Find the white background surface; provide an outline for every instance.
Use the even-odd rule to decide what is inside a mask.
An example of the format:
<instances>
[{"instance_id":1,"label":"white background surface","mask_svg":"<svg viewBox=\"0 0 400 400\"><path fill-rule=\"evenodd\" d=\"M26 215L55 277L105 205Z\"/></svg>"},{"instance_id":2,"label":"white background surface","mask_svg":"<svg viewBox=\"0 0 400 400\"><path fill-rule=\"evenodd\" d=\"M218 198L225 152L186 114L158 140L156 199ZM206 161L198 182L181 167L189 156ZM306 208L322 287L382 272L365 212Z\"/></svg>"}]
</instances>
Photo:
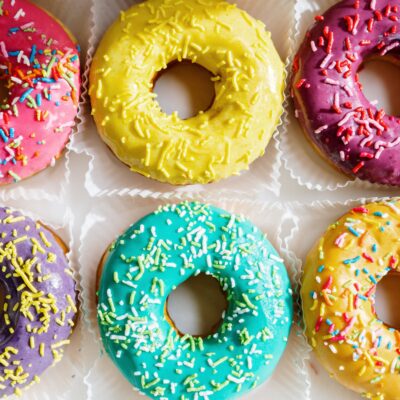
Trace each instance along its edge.
<instances>
[{"instance_id":1,"label":"white background surface","mask_svg":"<svg viewBox=\"0 0 400 400\"><path fill-rule=\"evenodd\" d=\"M139 197L132 197L126 192L137 193L137 187L146 188L145 194L151 194L152 190L170 196L174 188L160 190L158 184L126 172L123 166L107 154L109 164L94 164L97 178L104 174L106 183L110 175L107 169L112 166L112 179L122 184L115 186L119 189L132 182L122 197L115 196L90 197L88 191L99 196L98 186L100 179L93 184L93 171L89 172L90 157L84 153L87 143L96 151L100 148L102 158L106 154L105 147L98 137L87 113L88 122L74 139L72 147L81 153L70 152L56 167L57 177L54 171L47 171L15 188L3 189L0 193L4 204L7 200L20 208L39 210L42 216L50 219L55 210L62 215L69 206L74 214L73 225L73 257L75 262L79 261L85 288L84 297L87 302L86 326L82 325L84 332L74 335L75 347L71 347L71 358L81 357L79 376L71 380L69 391L52 390L51 383L39 385L24 396L25 400L47 400L54 399L73 400L94 399L99 400L136 398L122 377L102 354L96 337L97 329L93 319L93 301L92 292L96 262L106 244L146 210L151 212L162 200L144 200ZM267 153L266 158L253 166L249 173L216 187L204 187L193 196L203 195L211 202L217 204L221 202L219 189L224 188L224 196L233 197L237 200L225 200L225 208L244 213L272 237L275 245L280 249L294 278L294 269L300 267L300 262L312 244L330 223L350 208L349 204L328 205L327 201L343 203L349 199L358 199L378 196L399 195L398 189L356 187L352 186L332 191L322 190L310 190L298 184L280 162L280 153L274 150ZM360 399L328 378L327 374L320 368L317 361L313 360L309 365L308 372L311 383L311 394L307 389L307 379L292 378L283 363L265 388L247 396L247 400L326 399ZM285 49L286 37L294 20L294 0L244 0L237 2L252 11L255 17L266 18L270 25L274 22L282 25L285 20L287 26L276 31L281 48ZM50 9L74 31L84 48L89 39L88 0L40 0L39 3ZM263 169L269 165L268 157L277 157L274 163L279 182L278 189L268 190L259 182L271 175L263 173ZM380 80L372 79L373 73L365 78L368 94L384 102L394 97L381 90ZM93 222L93 215L101 215L105 218L101 230L94 230L90 236L82 228ZM315 14L324 2L300 0L299 4ZM251 202L256 199L261 202L270 203L278 202L281 212L276 212L272 206L267 206L263 211L259 211L259 205ZM163 97L170 98L172 108L180 103L178 95L163 92ZM63 361L54 371L48 373L47 382L53 381L63 368ZM97 7L105 10L112 0L94 0ZM277 215L288 219L282 227L282 232L277 232ZM44 195L53 199L53 203L32 202L32 197L43 198ZM301 349L302 345L300 338L293 337L291 343L294 348ZM71 6L79 3L82 11L71 16ZM70 183L65 182L64 175L67 165L70 170ZM318 200L323 202L306 207L293 204L297 202L308 204ZM113 7L133 2L122 0L111 2ZM288 135L299 135L298 129L289 130ZM255 194L251 191L255 184L262 189ZM286 249L286 245L297 254L298 260ZM191 191L178 196L194 195ZM340 176L336 172L332 175L340 180ZM168 83L163 90L170 91ZM58 194L63 200L54 200ZM237 185L240 191L231 190ZM288 392L281 389L286 385Z\"/></svg>"}]
</instances>

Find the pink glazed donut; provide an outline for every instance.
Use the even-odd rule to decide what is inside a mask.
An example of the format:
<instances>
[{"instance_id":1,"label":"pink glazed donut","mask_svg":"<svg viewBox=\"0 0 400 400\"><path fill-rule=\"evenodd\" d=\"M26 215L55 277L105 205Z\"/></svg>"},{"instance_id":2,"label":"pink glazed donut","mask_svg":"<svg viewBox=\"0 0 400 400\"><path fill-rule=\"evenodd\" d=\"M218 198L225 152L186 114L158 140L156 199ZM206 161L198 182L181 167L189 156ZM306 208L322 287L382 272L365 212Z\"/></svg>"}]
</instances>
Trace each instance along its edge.
<instances>
[{"instance_id":1,"label":"pink glazed donut","mask_svg":"<svg viewBox=\"0 0 400 400\"><path fill-rule=\"evenodd\" d=\"M321 154L325 158L347 175L375 183L400 186L400 119L387 114L369 102L363 93L358 77L358 72L366 59L381 57L398 64L400 60L400 0L345 0L337 3L322 16L316 17L316 23L307 34L294 61L292 87L297 116L307 136Z\"/></svg>"},{"instance_id":2,"label":"pink glazed donut","mask_svg":"<svg viewBox=\"0 0 400 400\"><path fill-rule=\"evenodd\" d=\"M8 93L7 99L0 103L0 185L16 182L33 175L49 166L54 164L68 141L76 117L80 88L80 64L77 45L71 36L59 22L45 11L26 0L6 0L0 3L0 80Z\"/></svg>"}]
</instances>

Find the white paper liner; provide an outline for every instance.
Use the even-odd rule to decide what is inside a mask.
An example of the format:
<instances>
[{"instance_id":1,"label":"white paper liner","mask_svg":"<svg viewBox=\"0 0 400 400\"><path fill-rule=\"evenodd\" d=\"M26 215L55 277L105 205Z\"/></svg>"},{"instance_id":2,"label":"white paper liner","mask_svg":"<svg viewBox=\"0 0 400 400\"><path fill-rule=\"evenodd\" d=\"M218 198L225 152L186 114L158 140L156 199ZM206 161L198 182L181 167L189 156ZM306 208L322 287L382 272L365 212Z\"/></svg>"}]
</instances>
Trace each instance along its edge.
<instances>
[{"instance_id":1,"label":"white paper liner","mask_svg":"<svg viewBox=\"0 0 400 400\"><path fill-rule=\"evenodd\" d=\"M392 187L384 185L375 184L357 179L351 179L337 170L327 161L322 158L308 141L297 119L295 118L292 100L289 98L286 104L287 115L286 128L280 138L280 148L283 154L283 164L290 175L299 185L304 186L311 190L326 191L333 191L341 188L350 187L356 189L369 189L384 190ZM293 58L296 53L308 30L314 22L314 16L322 14L333 5L337 3L337 0L297 0L295 15L296 25L296 32L294 40L295 49L294 47Z\"/></svg>"},{"instance_id":2,"label":"white paper liner","mask_svg":"<svg viewBox=\"0 0 400 400\"><path fill-rule=\"evenodd\" d=\"M85 345L84 352L85 358L92 358L93 366L86 375L85 381L88 386L88 399L104 400L112 398L119 399L128 399L144 398L138 395L113 364L103 350L97 325L95 295L95 279L98 266L101 256L114 239L125 231L130 224L158 208L159 205L166 204L167 200L123 197L116 196L97 200L82 226L80 240L79 261L83 284L84 309L85 317L92 338L89 343ZM243 398L249 400L281 399L296 400L307 399L309 391L308 380L304 372L302 365L306 350L304 339L298 333L295 325L285 352L276 371L269 381ZM281 253L282 257L286 259L287 251L282 250L284 237L283 230L287 219L292 219L292 214L288 213L277 203L265 204L247 201L218 200L210 203L237 214L242 214L249 219L265 232L272 243ZM296 272L290 268L291 263L285 262L292 280L296 279ZM178 202L172 198L169 202Z\"/></svg>"},{"instance_id":3,"label":"white paper liner","mask_svg":"<svg viewBox=\"0 0 400 400\"><path fill-rule=\"evenodd\" d=\"M7 185L0 188L0 199L9 199L23 197L27 199L41 199L54 200L60 198L67 191L69 171L67 159L69 150L65 149L53 167L49 167L35 175L29 178L14 184ZM73 34L82 48L81 58L82 70L83 71L90 33L89 17L91 4L90 0L79 1L79 12L72 10L70 1L60 0L31 0L36 4L48 11L63 23ZM77 130L76 126L73 131Z\"/></svg>"},{"instance_id":4,"label":"white paper liner","mask_svg":"<svg viewBox=\"0 0 400 400\"><path fill-rule=\"evenodd\" d=\"M280 184L279 180L282 155L278 144L279 128L271 140L264 156L253 163L248 171L243 172L240 176L232 177L219 182L207 185L196 185L180 187L165 184L143 177L137 173L133 173L116 158L103 142L99 136L92 118L87 113L79 130L80 134L73 137L71 148L77 152L84 152L92 157L86 183L87 189L92 196L100 196L112 194L125 195L149 195L167 198L175 194L183 193L187 196L200 196L205 199L217 193L227 197L233 197L244 196L252 198L257 197L261 198L278 196L280 191ZM292 48L292 32L294 28L294 6L295 0L238 0L234 2L254 16L264 21L283 60L288 61ZM90 43L87 69L85 77L87 77L91 59L97 45L106 30L117 17L120 11L138 2L134 0L119 0L115 1L99 0L93 0L93 18L94 22ZM86 107L89 108L89 98Z\"/></svg>"},{"instance_id":5,"label":"white paper liner","mask_svg":"<svg viewBox=\"0 0 400 400\"><path fill-rule=\"evenodd\" d=\"M86 388L83 377L87 366L81 355L83 343L83 338L85 334L84 329L82 308L80 308L80 315L73 333L70 339L71 343L65 347L65 352L61 361L54 366L47 369L41 377L41 381L23 392L22 397L10 396L9 399L14 400L20 399L25 400L69 400L71 399L82 400L86 399ZM1 201L0 206L2 207L7 206L13 209L18 210L24 215L31 218L36 221L40 221L54 231L64 242L70 250L67 257L74 272L74 277L77 283L78 296L82 306L80 280L76 260L75 246L72 234L72 213L70 209L55 205L54 202L49 202L45 200L38 201L34 200L28 202L22 198L5 201Z\"/></svg>"},{"instance_id":6,"label":"white paper liner","mask_svg":"<svg viewBox=\"0 0 400 400\"><path fill-rule=\"evenodd\" d=\"M320 201L311 203L303 204L299 202L286 204L287 210L293 223L291 234L288 235L285 243L290 255L288 259L291 264L291 269L298 269L296 287L300 287L301 281L303 260L304 260L316 241L320 238L329 226L350 210L359 205L386 199L390 199L390 197L375 197L371 198L366 198L354 199L343 202ZM311 347L307 345L307 348L304 354L304 366L307 373L310 386L310 399L323 399L330 398L333 393L334 398L344 400L359 400L360 396L344 387L334 380L330 378L328 373L320 364L313 353Z\"/></svg>"}]
</instances>

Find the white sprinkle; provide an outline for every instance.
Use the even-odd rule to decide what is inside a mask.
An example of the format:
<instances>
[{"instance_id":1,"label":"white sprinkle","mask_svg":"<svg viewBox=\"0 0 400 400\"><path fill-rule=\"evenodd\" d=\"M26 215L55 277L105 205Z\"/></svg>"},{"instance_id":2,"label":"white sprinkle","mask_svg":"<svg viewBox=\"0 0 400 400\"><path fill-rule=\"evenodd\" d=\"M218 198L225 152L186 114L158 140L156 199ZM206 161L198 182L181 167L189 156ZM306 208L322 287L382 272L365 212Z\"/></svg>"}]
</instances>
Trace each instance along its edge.
<instances>
[{"instance_id":1,"label":"white sprinkle","mask_svg":"<svg viewBox=\"0 0 400 400\"><path fill-rule=\"evenodd\" d=\"M311 44L311 48L313 52L317 52L317 50L318 50L316 45L314 41L312 40L310 44Z\"/></svg>"},{"instance_id":2,"label":"white sprinkle","mask_svg":"<svg viewBox=\"0 0 400 400\"><path fill-rule=\"evenodd\" d=\"M339 86L340 86L340 85L339 81L331 79L332 78L326 78L324 82L330 85Z\"/></svg>"},{"instance_id":3,"label":"white sprinkle","mask_svg":"<svg viewBox=\"0 0 400 400\"><path fill-rule=\"evenodd\" d=\"M324 59L320 65L320 68L325 68L328 64L332 57L332 54L328 54Z\"/></svg>"},{"instance_id":4,"label":"white sprinkle","mask_svg":"<svg viewBox=\"0 0 400 400\"><path fill-rule=\"evenodd\" d=\"M380 55L383 56L385 55L392 50L397 47L400 46L400 42L395 42L391 44L390 45L385 47L381 52Z\"/></svg>"},{"instance_id":5,"label":"white sprinkle","mask_svg":"<svg viewBox=\"0 0 400 400\"><path fill-rule=\"evenodd\" d=\"M328 129L328 125L324 125L320 127L314 131L315 134L319 134Z\"/></svg>"},{"instance_id":6,"label":"white sprinkle","mask_svg":"<svg viewBox=\"0 0 400 400\"><path fill-rule=\"evenodd\" d=\"M23 9L21 7L14 16L14 20L18 21L20 17L24 17L25 15L25 13Z\"/></svg>"},{"instance_id":7,"label":"white sprinkle","mask_svg":"<svg viewBox=\"0 0 400 400\"><path fill-rule=\"evenodd\" d=\"M338 352L336 348L332 343L331 345L330 343L329 348L332 352L332 353L337 354Z\"/></svg>"},{"instance_id":8,"label":"white sprinkle","mask_svg":"<svg viewBox=\"0 0 400 400\"><path fill-rule=\"evenodd\" d=\"M356 112L353 111L346 114L346 115L338 124L339 127L342 126L347 123L350 119L351 118L356 115Z\"/></svg>"}]
</instances>

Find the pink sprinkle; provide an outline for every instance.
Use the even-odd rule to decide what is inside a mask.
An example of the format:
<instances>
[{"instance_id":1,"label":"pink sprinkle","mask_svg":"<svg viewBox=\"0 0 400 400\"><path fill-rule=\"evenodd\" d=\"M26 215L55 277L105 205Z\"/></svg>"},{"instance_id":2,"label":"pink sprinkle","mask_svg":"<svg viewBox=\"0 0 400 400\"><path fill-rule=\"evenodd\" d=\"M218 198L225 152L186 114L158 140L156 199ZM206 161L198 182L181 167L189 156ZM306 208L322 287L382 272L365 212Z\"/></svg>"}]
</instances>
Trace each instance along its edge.
<instances>
[{"instance_id":1,"label":"pink sprinkle","mask_svg":"<svg viewBox=\"0 0 400 400\"><path fill-rule=\"evenodd\" d=\"M353 317L345 328L342 330L341 335L344 336L349 332L354 325L356 321L356 319L357 318Z\"/></svg>"},{"instance_id":2,"label":"pink sprinkle","mask_svg":"<svg viewBox=\"0 0 400 400\"><path fill-rule=\"evenodd\" d=\"M5 58L8 58L8 55L5 44L2 40L2 42L0 42L0 50L2 54Z\"/></svg>"},{"instance_id":3,"label":"pink sprinkle","mask_svg":"<svg viewBox=\"0 0 400 400\"><path fill-rule=\"evenodd\" d=\"M370 7L371 10L375 10L376 8L376 0L371 0Z\"/></svg>"},{"instance_id":4,"label":"pink sprinkle","mask_svg":"<svg viewBox=\"0 0 400 400\"><path fill-rule=\"evenodd\" d=\"M346 238L347 234L346 232L342 234L336 239L335 244L337 247L342 248L344 244L345 236Z\"/></svg>"},{"instance_id":5,"label":"pink sprinkle","mask_svg":"<svg viewBox=\"0 0 400 400\"><path fill-rule=\"evenodd\" d=\"M23 30L27 29L33 26L34 24L34 22L30 22L26 24L25 24L20 27L22 31Z\"/></svg>"}]
</instances>

